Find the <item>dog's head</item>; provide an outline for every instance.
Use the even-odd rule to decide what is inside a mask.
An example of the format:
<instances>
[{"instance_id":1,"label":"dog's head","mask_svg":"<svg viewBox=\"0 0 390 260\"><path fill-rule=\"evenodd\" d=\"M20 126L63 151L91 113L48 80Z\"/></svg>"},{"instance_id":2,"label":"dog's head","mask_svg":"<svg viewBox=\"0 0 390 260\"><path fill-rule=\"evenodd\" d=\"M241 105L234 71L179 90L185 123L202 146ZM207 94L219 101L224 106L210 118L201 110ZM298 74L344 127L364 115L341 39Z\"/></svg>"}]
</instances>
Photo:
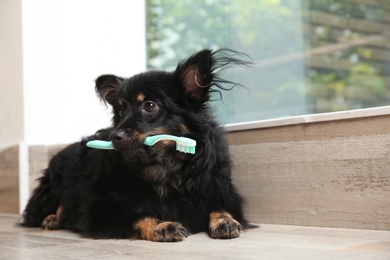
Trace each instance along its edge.
<instances>
[{"instance_id":1,"label":"dog's head","mask_svg":"<svg viewBox=\"0 0 390 260\"><path fill-rule=\"evenodd\" d=\"M176 158L184 158L188 155L175 151L175 143L171 141L161 141L151 147L144 145L145 137L160 134L166 134L190 137L194 139L199 139L200 133L212 120L207 104L211 92L224 88L221 83L235 84L218 77L218 72L232 65L246 65L250 63L241 58L243 54L224 49L218 51L204 50L199 52L179 63L174 72L152 71L139 74L129 78L124 78L113 75L102 75L96 81L96 89L99 96L107 103L113 107L113 129L109 137L115 150L121 152L125 160L132 161L143 161L149 163L157 158L162 158L170 155ZM198 146L203 143L198 141Z\"/></svg>"}]
</instances>

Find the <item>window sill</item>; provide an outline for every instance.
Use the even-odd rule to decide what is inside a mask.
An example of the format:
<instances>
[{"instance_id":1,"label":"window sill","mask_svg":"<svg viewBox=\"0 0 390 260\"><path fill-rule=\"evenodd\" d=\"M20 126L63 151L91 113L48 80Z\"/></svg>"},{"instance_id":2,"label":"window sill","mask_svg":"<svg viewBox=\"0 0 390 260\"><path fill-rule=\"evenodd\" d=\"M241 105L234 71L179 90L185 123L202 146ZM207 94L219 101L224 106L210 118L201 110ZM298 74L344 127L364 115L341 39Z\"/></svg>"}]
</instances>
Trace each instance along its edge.
<instances>
[{"instance_id":1,"label":"window sill","mask_svg":"<svg viewBox=\"0 0 390 260\"><path fill-rule=\"evenodd\" d=\"M370 108L351 110L343 111L326 113L305 115L299 116L281 118L265 120L248 122L232 124L225 125L225 131L231 132L245 130L257 129L266 128L289 125L301 124L319 122L341 120L358 118L375 116L386 115L390 114L390 106L384 106L380 107Z\"/></svg>"}]
</instances>

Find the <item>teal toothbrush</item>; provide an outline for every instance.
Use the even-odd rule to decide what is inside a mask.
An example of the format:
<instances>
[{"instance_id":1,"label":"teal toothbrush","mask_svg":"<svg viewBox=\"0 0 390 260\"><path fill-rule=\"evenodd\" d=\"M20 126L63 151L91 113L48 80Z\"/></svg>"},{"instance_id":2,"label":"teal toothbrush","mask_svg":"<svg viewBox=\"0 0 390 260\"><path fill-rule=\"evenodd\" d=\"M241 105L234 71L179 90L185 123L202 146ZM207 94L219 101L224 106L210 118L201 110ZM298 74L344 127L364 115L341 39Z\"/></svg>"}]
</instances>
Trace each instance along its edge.
<instances>
[{"instance_id":1,"label":"teal toothbrush","mask_svg":"<svg viewBox=\"0 0 390 260\"><path fill-rule=\"evenodd\" d=\"M179 137L171 135L154 135L156 136L152 136L146 137L146 138L144 142L145 145L152 146L158 142L164 140L171 140L176 142L176 150L182 152L186 153L195 154L196 141L192 139L184 137ZM87 146L91 148L102 149L113 149L112 143L111 141L93 140L88 142L87 141Z\"/></svg>"}]
</instances>

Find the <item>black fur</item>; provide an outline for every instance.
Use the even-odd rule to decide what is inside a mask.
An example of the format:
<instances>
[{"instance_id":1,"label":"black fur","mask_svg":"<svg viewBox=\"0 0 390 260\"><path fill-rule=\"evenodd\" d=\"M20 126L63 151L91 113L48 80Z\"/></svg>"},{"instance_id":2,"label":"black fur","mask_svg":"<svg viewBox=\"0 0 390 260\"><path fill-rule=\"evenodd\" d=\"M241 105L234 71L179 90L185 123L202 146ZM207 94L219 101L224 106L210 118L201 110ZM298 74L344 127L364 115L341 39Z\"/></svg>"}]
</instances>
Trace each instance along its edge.
<instances>
[{"instance_id":1,"label":"black fur","mask_svg":"<svg viewBox=\"0 0 390 260\"><path fill-rule=\"evenodd\" d=\"M99 131L94 135L67 147L52 158L24 212L22 226L40 227L46 217L57 212L61 208L57 226L49 229L65 228L89 236L111 238L140 238L161 241L179 241L189 233L208 232L212 238L228 238L237 236L228 234L235 228L238 233L242 230L240 224L232 224L235 220L245 227L247 223L243 216L242 199L231 182L231 163L223 131L214 120L208 106L211 91L219 91L225 88L222 84L235 84L219 78L219 72L232 65L249 65L244 55L225 49L217 51L204 50L197 53L180 63L174 72L153 71L142 73L129 78L123 78L112 75L103 75L96 80L96 91L102 99L113 107L113 127ZM198 142L195 155L176 152L174 142L160 142L151 147L142 144L147 135L164 134L190 137ZM174 222L176 226L169 225L165 231L153 230L166 238L172 230L177 235L166 239L141 237L143 227L139 221L147 218L159 220L155 223ZM114 150L102 150L87 148L85 142L96 139L113 141ZM211 212L225 212L232 216L232 220L222 221L216 226L211 225Z\"/></svg>"}]
</instances>

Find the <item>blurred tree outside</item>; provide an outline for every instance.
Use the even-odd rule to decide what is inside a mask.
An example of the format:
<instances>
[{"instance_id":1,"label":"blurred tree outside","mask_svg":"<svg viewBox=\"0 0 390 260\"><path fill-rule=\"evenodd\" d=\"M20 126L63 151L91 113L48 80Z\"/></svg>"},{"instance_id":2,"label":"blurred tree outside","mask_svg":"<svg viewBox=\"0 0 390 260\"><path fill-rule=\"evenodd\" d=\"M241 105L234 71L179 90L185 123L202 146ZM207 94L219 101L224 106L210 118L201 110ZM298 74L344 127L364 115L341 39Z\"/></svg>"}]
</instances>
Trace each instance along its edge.
<instances>
[{"instance_id":1,"label":"blurred tree outside","mask_svg":"<svg viewBox=\"0 0 390 260\"><path fill-rule=\"evenodd\" d=\"M225 47L249 54L257 65L251 70L235 69L226 74L229 79L242 83L247 89L237 88L224 94L222 103L216 103L217 113L222 123L232 123L290 116L388 105L390 100L389 86L390 80L390 2L383 0L305 0L298 1L280 0L206 0L202 1L186 0L146 0L148 69L174 69L178 61L204 48L215 49Z\"/></svg>"}]
</instances>

